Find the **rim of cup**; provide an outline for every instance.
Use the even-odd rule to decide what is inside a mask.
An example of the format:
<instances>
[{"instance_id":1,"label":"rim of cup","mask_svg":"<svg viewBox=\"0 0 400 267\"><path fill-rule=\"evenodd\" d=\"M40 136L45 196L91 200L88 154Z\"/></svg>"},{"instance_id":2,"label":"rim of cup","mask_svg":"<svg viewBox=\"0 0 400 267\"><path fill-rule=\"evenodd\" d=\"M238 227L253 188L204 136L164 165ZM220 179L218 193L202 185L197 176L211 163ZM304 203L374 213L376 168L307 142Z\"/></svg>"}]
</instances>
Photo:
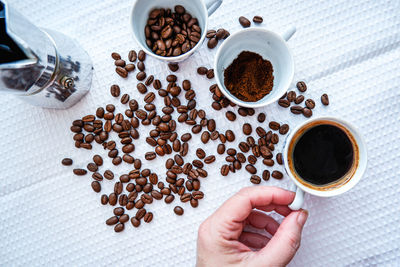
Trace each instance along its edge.
<instances>
[{"instance_id":1,"label":"rim of cup","mask_svg":"<svg viewBox=\"0 0 400 267\"><path fill-rule=\"evenodd\" d=\"M216 81L221 91L229 100L238 105L244 107L253 108L257 108L266 106L278 100L289 88L294 76L294 61L292 53L285 40L282 37L282 36L270 30L260 27L255 28L248 28L242 29L230 35L222 44L218 49L214 61L214 70ZM223 53L224 48L229 45L230 40L236 36L249 31L262 32L262 34L268 34L272 35L280 40L282 44L287 48L288 54L290 58L291 65L289 70L290 72L288 81L286 81L287 85L281 88L281 92L274 97L265 101L259 102L259 101L270 96L269 94L265 96L260 100L256 102L246 102L239 99L231 95L227 90L223 82L224 78L220 76L217 70L217 66L220 58L220 54ZM247 49L249 52L252 49ZM244 52L246 49L243 49Z\"/></svg>"},{"instance_id":2,"label":"rim of cup","mask_svg":"<svg viewBox=\"0 0 400 267\"><path fill-rule=\"evenodd\" d=\"M208 12L205 4L204 1L200 0L202 8L202 12L205 19L205 22L204 29L201 29L202 31L201 37L198 43L191 49L187 52L178 56L171 57L167 57L159 56L149 49L147 45L142 45L141 40L135 33L133 23L134 25L134 20L133 15L136 7L139 1L140 0L137 0L133 5L130 15L130 25L131 33L133 36L135 40L139 45L141 49L145 51L146 53L147 54L153 57L162 61L173 62L178 62L182 61L188 57L196 51L202 44L205 38L208 27ZM151 3L151 1L147 2ZM143 31L144 33L144 28Z\"/></svg>"},{"instance_id":3,"label":"rim of cup","mask_svg":"<svg viewBox=\"0 0 400 267\"><path fill-rule=\"evenodd\" d=\"M329 197L339 195L345 193L351 189L360 181L366 170L368 161L367 151L364 139L357 128L352 124L348 122L338 118L329 116L322 116L306 120L305 122L301 123L294 128L287 137L285 141L283 154L284 162L284 167L286 172L292 181L297 186L309 194L321 197ZM356 141L358 147L359 153L359 164L352 178L346 183L335 189L323 191L316 190L308 187L300 183L293 175L290 171L287 158L288 154L289 145L292 139L296 133L305 125L318 120L326 120L335 122L340 124L350 131Z\"/></svg>"}]
</instances>

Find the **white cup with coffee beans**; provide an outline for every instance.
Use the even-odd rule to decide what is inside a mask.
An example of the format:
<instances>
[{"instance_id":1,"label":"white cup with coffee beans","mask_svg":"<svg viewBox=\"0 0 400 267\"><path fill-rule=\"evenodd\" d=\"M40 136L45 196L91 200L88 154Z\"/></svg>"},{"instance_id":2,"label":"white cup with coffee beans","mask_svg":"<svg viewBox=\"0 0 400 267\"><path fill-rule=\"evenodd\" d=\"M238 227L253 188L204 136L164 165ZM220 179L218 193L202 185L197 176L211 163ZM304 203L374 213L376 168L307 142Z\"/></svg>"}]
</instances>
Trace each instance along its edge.
<instances>
[{"instance_id":1,"label":"white cup with coffee beans","mask_svg":"<svg viewBox=\"0 0 400 267\"><path fill-rule=\"evenodd\" d=\"M296 127L288 136L285 143L283 157L285 169L288 175L294 183L293 191L297 191L294 201L288 206L293 210L297 210L301 208L304 203L304 192L321 197L330 197L342 194L354 187L361 179L367 167L367 150L363 139L359 132L354 126L347 122L337 118L329 117L320 117L305 121Z\"/></svg>"},{"instance_id":2,"label":"white cup with coffee beans","mask_svg":"<svg viewBox=\"0 0 400 267\"><path fill-rule=\"evenodd\" d=\"M222 0L160 0L137 0L133 6L130 19L131 26L134 38L143 50L148 54L160 60L168 62L179 62L184 60L194 53L200 47L206 36L208 25L208 17L214 13L217 8L221 5Z\"/></svg>"}]
</instances>

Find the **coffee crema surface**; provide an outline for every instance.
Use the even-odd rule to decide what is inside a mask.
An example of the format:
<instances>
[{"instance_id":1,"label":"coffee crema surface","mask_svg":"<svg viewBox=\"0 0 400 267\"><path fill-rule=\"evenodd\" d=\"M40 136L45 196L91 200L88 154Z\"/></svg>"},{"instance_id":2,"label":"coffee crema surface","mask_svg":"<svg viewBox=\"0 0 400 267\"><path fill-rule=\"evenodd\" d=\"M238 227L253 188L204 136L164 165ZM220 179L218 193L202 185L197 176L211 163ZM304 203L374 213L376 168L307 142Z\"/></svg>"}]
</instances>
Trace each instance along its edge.
<instances>
[{"instance_id":1,"label":"coffee crema surface","mask_svg":"<svg viewBox=\"0 0 400 267\"><path fill-rule=\"evenodd\" d=\"M304 180L315 185L326 185L336 181L344 177L351 168L354 161L354 149L351 141L347 134L340 128L329 124L322 124L314 127L305 132L298 140L294 148L293 155L294 167L299 176Z\"/></svg>"}]
</instances>

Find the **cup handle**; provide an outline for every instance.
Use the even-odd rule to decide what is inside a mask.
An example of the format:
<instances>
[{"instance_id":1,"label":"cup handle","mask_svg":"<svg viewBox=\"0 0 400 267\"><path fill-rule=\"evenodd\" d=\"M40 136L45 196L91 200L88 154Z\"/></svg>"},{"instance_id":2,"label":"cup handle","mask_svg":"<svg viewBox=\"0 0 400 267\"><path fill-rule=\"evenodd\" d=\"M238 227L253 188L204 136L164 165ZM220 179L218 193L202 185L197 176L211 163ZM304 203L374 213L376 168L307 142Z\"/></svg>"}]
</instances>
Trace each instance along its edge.
<instances>
[{"instance_id":1,"label":"cup handle","mask_svg":"<svg viewBox=\"0 0 400 267\"><path fill-rule=\"evenodd\" d=\"M208 12L208 16L211 16L218 8L221 4L222 4L223 0L205 0L206 7Z\"/></svg>"},{"instance_id":2,"label":"cup handle","mask_svg":"<svg viewBox=\"0 0 400 267\"><path fill-rule=\"evenodd\" d=\"M292 203L287 206L292 210L299 210L303 206L304 200L304 191L295 185L293 185L292 191L294 191L296 192L295 197Z\"/></svg>"},{"instance_id":3,"label":"cup handle","mask_svg":"<svg viewBox=\"0 0 400 267\"><path fill-rule=\"evenodd\" d=\"M287 41L293 36L296 31L296 27L295 26L291 26L290 28L285 31L286 32L282 34L282 38L286 41Z\"/></svg>"}]
</instances>

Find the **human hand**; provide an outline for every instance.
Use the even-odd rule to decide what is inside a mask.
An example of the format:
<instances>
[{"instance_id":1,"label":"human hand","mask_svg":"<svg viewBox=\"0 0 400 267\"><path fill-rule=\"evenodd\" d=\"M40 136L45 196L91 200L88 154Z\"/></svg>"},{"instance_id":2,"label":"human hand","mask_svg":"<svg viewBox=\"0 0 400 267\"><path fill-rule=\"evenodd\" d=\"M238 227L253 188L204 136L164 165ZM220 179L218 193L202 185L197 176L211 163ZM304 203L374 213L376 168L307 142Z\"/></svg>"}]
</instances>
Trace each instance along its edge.
<instances>
[{"instance_id":1,"label":"human hand","mask_svg":"<svg viewBox=\"0 0 400 267\"><path fill-rule=\"evenodd\" d=\"M198 231L197 250L197 266L201 267L206 266L224 266L228 265L257 266L286 266L294 256L300 245L301 233L308 216L307 210L292 211L287 207L293 200L296 193L276 187L258 186L244 188L225 202L219 209L201 224ZM271 240L265 236L260 234L243 231L245 225L250 225L256 228L264 229L272 235ZM274 211L286 217L280 225L271 217L255 209L267 211Z\"/></svg>"}]
</instances>

